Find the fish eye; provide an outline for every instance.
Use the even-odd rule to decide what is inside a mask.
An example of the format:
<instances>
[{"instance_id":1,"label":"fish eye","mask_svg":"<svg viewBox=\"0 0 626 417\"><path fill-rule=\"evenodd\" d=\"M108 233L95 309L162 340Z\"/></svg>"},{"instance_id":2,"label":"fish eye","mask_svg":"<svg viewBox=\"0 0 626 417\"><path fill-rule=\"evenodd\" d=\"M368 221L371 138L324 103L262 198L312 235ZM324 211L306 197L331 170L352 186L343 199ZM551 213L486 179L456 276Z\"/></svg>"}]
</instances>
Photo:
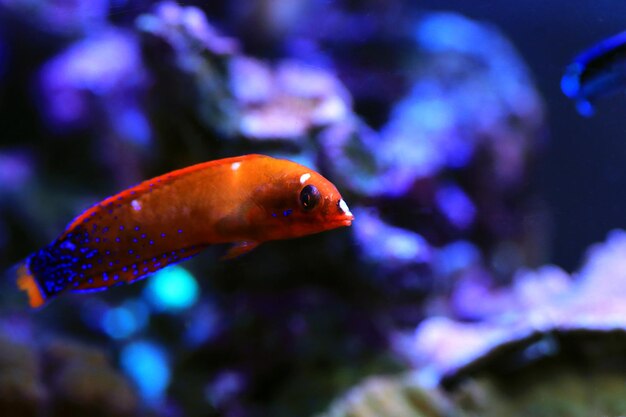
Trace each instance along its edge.
<instances>
[{"instance_id":1,"label":"fish eye","mask_svg":"<svg viewBox=\"0 0 626 417\"><path fill-rule=\"evenodd\" d=\"M302 207L305 211L309 211L316 207L321 199L321 195L318 189L314 186L309 184L302 189L300 193L300 202Z\"/></svg>"}]
</instances>

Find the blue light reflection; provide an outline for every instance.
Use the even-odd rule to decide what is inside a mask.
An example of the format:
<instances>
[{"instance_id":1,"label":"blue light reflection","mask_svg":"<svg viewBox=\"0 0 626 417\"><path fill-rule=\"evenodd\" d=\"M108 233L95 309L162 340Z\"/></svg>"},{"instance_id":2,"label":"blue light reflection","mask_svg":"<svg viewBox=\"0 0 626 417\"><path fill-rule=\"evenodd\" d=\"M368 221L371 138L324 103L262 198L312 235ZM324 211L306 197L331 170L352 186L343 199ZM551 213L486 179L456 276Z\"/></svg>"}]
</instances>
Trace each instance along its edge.
<instances>
[{"instance_id":1,"label":"blue light reflection","mask_svg":"<svg viewBox=\"0 0 626 417\"><path fill-rule=\"evenodd\" d=\"M122 305L108 310L103 314L101 325L103 330L111 337L117 339L121 339L126 338L139 331L145 327L148 321L149 315L148 309L144 302L140 301L127 301Z\"/></svg>"},{"instance_id":2,"label":"blue light reflection","mask_svg":"<svg viewBox=\"0 0 626 417\"><path fill-rule=\"evenodd\" d=\"M120 358L121 366L124 371L136 384L140 393L147 403L154 404L159 402L162 398L169 384L170 378L170 370L166 353L160 346L154 343L146 341L138 341L130 344L123 348Z\"/></svg>"}]
</instances>

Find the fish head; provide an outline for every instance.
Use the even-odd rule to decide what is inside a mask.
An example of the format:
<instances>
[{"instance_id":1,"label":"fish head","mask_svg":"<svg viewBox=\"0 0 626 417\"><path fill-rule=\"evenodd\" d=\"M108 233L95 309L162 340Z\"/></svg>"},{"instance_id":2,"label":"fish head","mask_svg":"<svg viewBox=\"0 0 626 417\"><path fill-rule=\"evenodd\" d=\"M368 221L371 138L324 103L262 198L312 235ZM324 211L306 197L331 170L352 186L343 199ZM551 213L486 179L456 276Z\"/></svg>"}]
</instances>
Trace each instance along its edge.
<instances>
[{"instance_id":1,"label":"fish head","mask_svg":"<svg viewBox=\"0 0 626 417\"><path fill-rule=\"evenodd\" d=\"M350 226L354 218L346 203L337 189L331 182L318 173L305 167L300 166L295 170L266 186L264 195L256 203L262 207L267 226L266 233L270 239L285 239L304 236L341 227Z\"/></svg>"}]
</instances>

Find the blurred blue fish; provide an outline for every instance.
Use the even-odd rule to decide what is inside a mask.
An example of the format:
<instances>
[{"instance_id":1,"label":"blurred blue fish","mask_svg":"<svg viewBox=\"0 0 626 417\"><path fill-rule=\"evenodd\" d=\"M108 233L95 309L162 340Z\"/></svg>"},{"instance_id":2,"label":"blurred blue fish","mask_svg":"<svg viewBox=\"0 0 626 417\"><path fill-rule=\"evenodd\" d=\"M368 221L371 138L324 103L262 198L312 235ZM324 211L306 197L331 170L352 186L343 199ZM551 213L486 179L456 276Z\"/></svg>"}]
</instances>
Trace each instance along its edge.
<instances>
[{"instance_id":1,"label":"blurred blue fish","mask_svg":"<svg viewBox=\"0 0 626 417\"><path fill-rule=\"evenodd\" d=\"M561 88L564 94L575 101L578 112L584 116L591 116L594 111L592 103L597 99L619 92L626 89L626 32L622 32L597 44L579 55L574 60L567 68L561 82Z\"/></svg>"}]
</instances>

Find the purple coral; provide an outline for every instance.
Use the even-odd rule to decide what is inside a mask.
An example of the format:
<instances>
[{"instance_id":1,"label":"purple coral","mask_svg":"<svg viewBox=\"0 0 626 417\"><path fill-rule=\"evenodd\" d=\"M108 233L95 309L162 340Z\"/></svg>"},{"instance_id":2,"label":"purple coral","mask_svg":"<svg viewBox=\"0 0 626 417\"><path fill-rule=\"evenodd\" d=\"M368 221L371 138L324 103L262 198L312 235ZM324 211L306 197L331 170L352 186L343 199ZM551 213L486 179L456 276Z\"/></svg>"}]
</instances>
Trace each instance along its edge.
<instances>
[{"instance_id":1,"label":"purple coral","mask_svg":"<svg viewBox=\"0 0 626 417\"><path fill-rule=\"evenodd\" d=\"M476 287L460 286L455 297L457 308L475 311L477 303L492 306L491 310L476 322L462 322L442 317L431 317L418 326L413 336L399 335L396 340L396 349L409 358L426 380L437 382L441 378L488 354L502 344L523 340L536 333L546 333L560 331L609 331L626 329L626 309L622 300L626 294L626 279L624 261L626 257L626 231L614 231L608 237L606 242L593 246L589 251L587 261L573 281L560 267L545 266L535 271L519 271L511 288L494 291L482 290L479 297L475 296ZM537 357L531 355L525 359L532 360Z\"/></svg>"},{"instance_id":2,"label":"purple coral","mask_svg":"<svg viewBox=\"0 0 626 417\"><path fill-rule=\"evenodd\" d=\"M41 85L46 119L53 125L63 129L97 125L103 117L118 137L144 145L150 139L150 126L141 108L139 97L147 82L147 76L143 68L139 46L134 35L125 31L112 29L78 42L47 63L41 71Z\"/></svg>"},{"instance_id":3,"label":"purple coral","mask_svg":"<svg viewBox=\"0 0 626 417\"><path fill-rule=\"evenodd\" d=\"M427 241L417 233L401 228L391 226L382 221L374 211L359 208L354 211L355 217L360 220L353 225L355 237L361 244L361 250L364 257L369 260L384 268L396 267L402 265L428 264L432 262L433 256L433 249Z\"/></svg>"},{"instance_id":4,"label":"purple coral","mask_svg":"<svg viewBox=\"0 0 626 417\"><path fill-rule=\"evenodd\" d=\"M260 61L247 58L236 58L230 63L231 87L242 108L241 113L240 132L247 137L265 139L286 139L297 140L313 129L330 125L344 120L350 113L350 96L338 80L327 71L309 66L297 61L282 61L273 69Z\"/></svg>"},{"instance_id":5,"label":"purple coral","mask_svg":"<svg viewBox=\"0 0 626 417\"><path fill-rule=\"evenodd\" d=\"M163 38L179 52L181 59L194 50L205 49L216 55L232 55L238 51L239 46L236 40L222 35L210 24L201 10L192 6L182 6L172 1L166 1L155 4L154 13L141 15L137 20L136 24L140 30ZM193 65L193 61L188 61L186 65Z\"/></svg>"}]
</instances>

